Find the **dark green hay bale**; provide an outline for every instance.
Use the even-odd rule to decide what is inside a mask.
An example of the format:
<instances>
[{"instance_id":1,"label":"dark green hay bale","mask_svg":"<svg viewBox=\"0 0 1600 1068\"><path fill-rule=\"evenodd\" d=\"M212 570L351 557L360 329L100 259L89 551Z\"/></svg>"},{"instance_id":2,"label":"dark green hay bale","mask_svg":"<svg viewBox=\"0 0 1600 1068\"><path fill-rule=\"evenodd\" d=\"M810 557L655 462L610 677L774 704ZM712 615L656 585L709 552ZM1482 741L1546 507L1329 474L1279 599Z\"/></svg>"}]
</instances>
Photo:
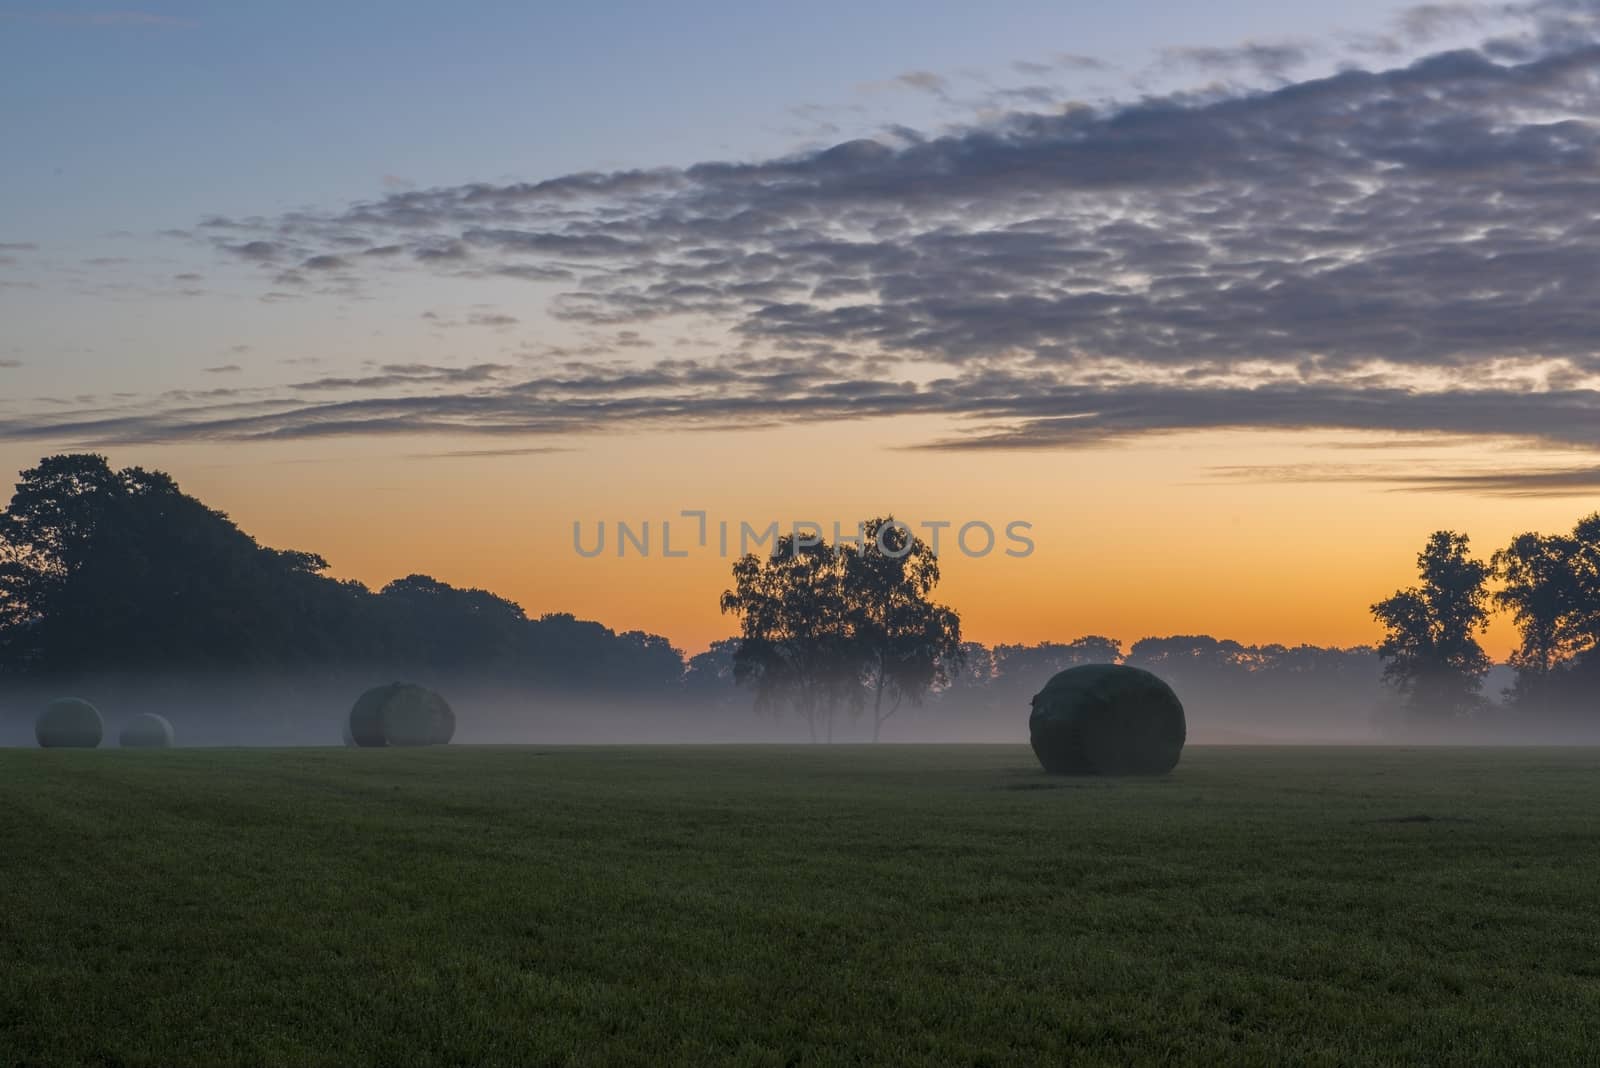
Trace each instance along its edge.
<instances>
[{"instance_id":1,"label":"dark green hay bale","mask_svg":"<svg viewBox=\"0 0 1600 1068\"><path fill-rule=\"evenodd\" d=\"M1178 762L1187 735L1183 706L1170 686L1148 671L1123 665L1097 664L1072 668L1056 674L1033 699L1029 725L1032 748L1046 771L1054 774L1153 775L1169 773Z\"/></svg>"},{"instance_id":2,"label":"dark green hay bale","mask_svg":"<svg viewBox=\"0 0 1600 1068\"><path fill-rule=\"evenodd\" d=\"M123 748L171 748L175 743L174 731L171 724L165 717L151 713L143 713L128 722L120 732L119 743Z\"/></svg>"},{"instance_id":3,"label":"dark green hay bale","mask_svg":"<svg viewBox=\"0 0 1600 1068\"><path fill-rule=\"evenodd\" d=\"M437 693L415 684L397 682L367 690L354 704L348 722L350 734L356 745L367 747L384 746L413 746L447 744L453 735L455 724L454 713L446 701Z\"/></svg>"},{"instance_id":4,"label":"dark green hay bale","mask_svg":"<svg viewBox=\"0 0 1600 1068\"><path fill-rule=\"evenodd\" d=\"M103 721L96 707L83 699L67 698L51 701L36 723L36 737L40 747L63 747L96 748L103 737Z\"/></svg>"}]
</instances>

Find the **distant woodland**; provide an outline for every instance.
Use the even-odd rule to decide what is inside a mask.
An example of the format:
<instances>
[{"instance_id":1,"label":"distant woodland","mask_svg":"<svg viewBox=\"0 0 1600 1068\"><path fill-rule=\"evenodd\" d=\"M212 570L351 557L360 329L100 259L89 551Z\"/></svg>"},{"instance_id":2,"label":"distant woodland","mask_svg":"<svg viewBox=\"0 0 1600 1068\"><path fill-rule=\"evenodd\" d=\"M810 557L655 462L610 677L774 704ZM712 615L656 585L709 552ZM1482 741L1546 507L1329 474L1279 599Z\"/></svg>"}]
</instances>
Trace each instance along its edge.
<instances>
[{"instance_id":1,"label":"distant woodland","mask_svg":"<svg viewBox=\"0 0 1600 1068\"><path fill-rule=\"evenodd\" d=\"M351 689L371 680L410 679L432 685L479 709L477 740L1014 740L1025 728L1029 699L1054 672L1077 664L1120 660L1164 676L1184 699L1198 740L1348 740L1445 732L1503 740L1600 731L1600 514L1559 535L1524 534L1486 560L1474 559L1465 534L1434 534L1418 557L1418 584L1371 606L1386 635L1377 647L1250 645L1204 635L1145 637L1130 644L1096 634L1034 645L984 646L961 638L959 614L935 601L939 562L922 542L888 518L874 519L861 547L780 545L772 556L737 561L721 601L734 635L687 659L661 635L613 629L560 612L532 615L503 597L413 573L377 589L329 577L327 561L312 552L266 548L158 471L113 468L98 454L50 456L23 473L0 520L0 722L30 715L40 694L86 691L108 706L182 708L190 737L209 742L310 741ZM1476 639L1495 610L1512 614L1522 639L1509 665L1493 665Z\"/></svg>"}]
</instances>

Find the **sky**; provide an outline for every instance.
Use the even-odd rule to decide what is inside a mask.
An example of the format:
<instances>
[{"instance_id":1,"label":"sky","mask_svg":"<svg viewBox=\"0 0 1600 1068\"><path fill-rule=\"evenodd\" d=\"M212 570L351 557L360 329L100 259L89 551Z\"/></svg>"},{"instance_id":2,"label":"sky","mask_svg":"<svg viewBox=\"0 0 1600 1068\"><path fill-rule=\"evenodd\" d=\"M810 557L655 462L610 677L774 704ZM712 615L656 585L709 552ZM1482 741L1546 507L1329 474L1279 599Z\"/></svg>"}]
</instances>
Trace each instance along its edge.
<instances>
[{"instance_id":1,"label":"sky","mask_svg":"<svg viewBox=\"0 0 1600 1068\"><path fill-rule=\"evenodd\" d=\"M140 8L0 3L0 470L72 449L165 471L269 545L321 552L337 574L377 585L412 572L498 591L536 614L555 610L665 634L690 652L733 630L716 606L732 561L709 546L662 557L661 524L816 521L826 529L889 512L912 523L1028 523L1031 555L945 553L942 594L983 642L1204 632L1250 642L1353 644L1378 637L1367 607L1408 580L1430 530L1464 529L1484 556L1522 530L1559 531L1594 509L1600 482L1600 128L1600 14L1592 3L1345 4L1327 17L1268 2L741 4L170 4ZM614 554L617 522L655 530L652 556ZM604 520L614 544L592 560L573 551L574 524L590 538ZM1515 636L1500 619L1487 644L1502 656Z\"/></svg>"}]
</instances>

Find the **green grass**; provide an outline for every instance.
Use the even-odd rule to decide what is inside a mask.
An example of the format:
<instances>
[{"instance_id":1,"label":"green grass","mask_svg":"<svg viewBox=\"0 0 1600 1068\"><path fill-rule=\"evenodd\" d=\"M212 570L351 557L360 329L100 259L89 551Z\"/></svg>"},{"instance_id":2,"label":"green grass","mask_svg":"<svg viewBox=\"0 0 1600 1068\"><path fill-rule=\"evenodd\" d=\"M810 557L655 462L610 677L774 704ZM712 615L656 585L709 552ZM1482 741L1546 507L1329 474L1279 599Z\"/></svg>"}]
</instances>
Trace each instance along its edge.
<instances>
[{"instance_id":1,"label":"green grass","mask_svg":"<svg viewBox=\"0 0 1600 1068\"><path fill-rule=\"evenodd\" d=\"M1600 753L1593 750L1190 749L1172 777L1148 781L1050 780L1022 747L0 751L0 1064L228 1065L840 1064L969 1065L1131 1062L1593 1064L1600 1037Z\"/></svg>"}]
</instances>

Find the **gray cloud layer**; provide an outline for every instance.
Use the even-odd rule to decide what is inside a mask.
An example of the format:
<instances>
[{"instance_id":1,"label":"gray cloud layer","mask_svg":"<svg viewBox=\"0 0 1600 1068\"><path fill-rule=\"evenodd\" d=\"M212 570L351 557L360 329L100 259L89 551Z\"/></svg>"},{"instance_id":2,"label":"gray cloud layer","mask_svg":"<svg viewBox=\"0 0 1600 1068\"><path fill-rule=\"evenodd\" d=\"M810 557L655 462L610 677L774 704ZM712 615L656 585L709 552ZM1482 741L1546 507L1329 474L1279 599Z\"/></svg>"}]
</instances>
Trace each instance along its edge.
<instances>
[{"instance_id":1,"label":"gray cloud layer","mask_svg":"<svg viewBox=\"0 0 1600 1068\"><path fill-rule=\"evenodd\" d=\"M1264 90L1210 89L1111 105L1015 113L935 136L908 130L783 158L395 192L338 212L201 223L222 254L260 266L280 297L303 287L359 285L400 267L468 278L515 278L551 288L550 315L609 330L681 319L727 344L723 360L587 367L530 377L499 365L426 380L426 392L378 392L418 381L394 373L310 385L369 392L335 404L261 403L246 414L184 408L59 424L9 422L0 435L78 434L89 440L302 436L455 429L508 434L566 433L622 425L707 425L940 413L966 418L971 429L931 444L937 448L1064 447L1141 434L1205 427L1309 427L1523 437L1600 448L1600 215L1600 36L1594 2L1523 5L1428 5L1409 14L1403 33L1417 41L1491 17L1517 20L1477 44L1374 70L1353 68ZM1178 49L1169 58L1189 68L1259 71L1278 81L1310 58L1297 44L1248 44L1235 49ZM918 71L914 87L938 91L939 75ZM514 317L478 315L476 324L513 327Z\"/></svg>"}]
</instances>

